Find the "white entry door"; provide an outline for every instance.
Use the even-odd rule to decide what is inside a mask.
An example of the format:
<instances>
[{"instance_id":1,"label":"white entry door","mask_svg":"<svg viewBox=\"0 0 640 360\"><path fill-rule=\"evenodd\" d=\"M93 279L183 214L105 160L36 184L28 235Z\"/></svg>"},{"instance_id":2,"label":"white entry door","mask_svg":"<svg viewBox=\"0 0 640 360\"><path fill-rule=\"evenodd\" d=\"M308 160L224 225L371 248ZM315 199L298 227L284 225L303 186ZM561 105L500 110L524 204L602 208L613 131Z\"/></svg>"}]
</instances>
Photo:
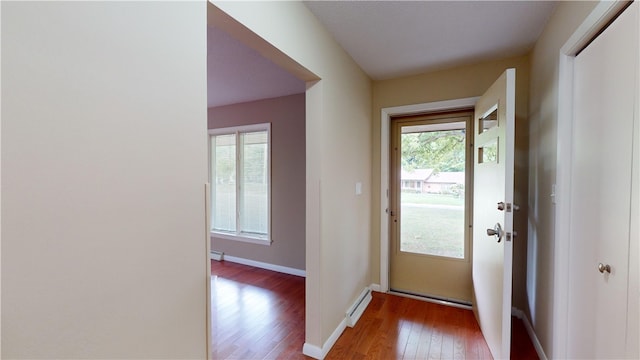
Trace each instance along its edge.
<instances>
[{"instance_id":1,"label":"white entry door","mask_svg":"<svg viewBox=\"0 0 640 360\"><path fill-rule=\"evenodd\" d=\"M513 212L517 208L513 203L514 175L515 92L515 69L507 69L477 102L475 107L474 166L473 241L473 262L472 269L474 300L473 308L486 341L495 359L507 359L510 355L512 279L512 253L514 237L513 226Z\"/></svg>"}]
</instances>

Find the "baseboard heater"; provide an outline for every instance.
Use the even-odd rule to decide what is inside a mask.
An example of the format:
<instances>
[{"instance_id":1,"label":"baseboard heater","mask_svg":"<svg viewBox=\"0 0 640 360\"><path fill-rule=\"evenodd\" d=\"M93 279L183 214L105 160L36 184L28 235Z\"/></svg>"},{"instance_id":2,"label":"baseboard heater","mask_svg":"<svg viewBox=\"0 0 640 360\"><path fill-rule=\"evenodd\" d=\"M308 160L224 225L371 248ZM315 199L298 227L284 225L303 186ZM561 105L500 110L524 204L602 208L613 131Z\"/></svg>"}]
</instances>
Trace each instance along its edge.
<instances>
[{"instance_id":1,"label":"baseboard heater","mask_svg":"<svg viewBox=\"0 0 640 360\"><path fill-rule=\"evenodd\" d=\"M215 251L211 251L210 254L210 258L217 261L222 261L224 256L224 254L223 252Z\"/></svg>"},{"instance_id":2,"label":"baseboard heater","mask_svg":"<svg viewBox=\"0 0 640 360\"><path fill-rule=\"evenodd\" d=\"M370 288L366 287L354 303L348 310L346 313L346 318L347 326L354 327L356 323L363 313L368 305L372 298L371 292Z\"/></svg>"}]
</instances>

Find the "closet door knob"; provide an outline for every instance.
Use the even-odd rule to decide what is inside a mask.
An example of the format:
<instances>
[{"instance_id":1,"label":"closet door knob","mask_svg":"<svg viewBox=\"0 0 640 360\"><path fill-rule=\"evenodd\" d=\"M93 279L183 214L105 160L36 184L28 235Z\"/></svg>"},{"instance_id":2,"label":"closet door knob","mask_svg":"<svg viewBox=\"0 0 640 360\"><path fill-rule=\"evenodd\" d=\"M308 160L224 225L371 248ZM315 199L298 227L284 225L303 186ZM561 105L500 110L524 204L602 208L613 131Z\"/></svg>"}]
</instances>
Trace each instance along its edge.
<instances>
[{"instance_id":1,"label":"closet door knob","mask_svg":"<svg viewBox=\"0 0 640 360\"><path fill-rule=\"evenodd\" d=\"M611 273L611 268L609 264L598 263L598 269L600 273Z\"/></svg>"}]
</instances>

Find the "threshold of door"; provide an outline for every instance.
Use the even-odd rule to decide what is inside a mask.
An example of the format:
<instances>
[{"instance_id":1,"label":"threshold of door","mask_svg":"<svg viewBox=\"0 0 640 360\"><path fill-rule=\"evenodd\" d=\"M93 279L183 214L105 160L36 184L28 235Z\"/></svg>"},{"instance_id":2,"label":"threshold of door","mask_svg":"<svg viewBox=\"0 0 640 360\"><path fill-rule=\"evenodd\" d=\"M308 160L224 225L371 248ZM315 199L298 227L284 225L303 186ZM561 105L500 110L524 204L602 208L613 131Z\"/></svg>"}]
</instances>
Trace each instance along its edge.
<instances>
[{"instance_id":1,"label":"threshold of door","mask_svg":"<svg viewBox=\"0 0 640 360\"><path fill-rule=\"evenodd\" d=\"M473 310L470 302L461 301L461 300L447 298L430 295L417 294L411 292L394 289L390 289L388 293L396 295L424 301L438 304L448 306L470 310Z\"/></svg>"}]
</instances>

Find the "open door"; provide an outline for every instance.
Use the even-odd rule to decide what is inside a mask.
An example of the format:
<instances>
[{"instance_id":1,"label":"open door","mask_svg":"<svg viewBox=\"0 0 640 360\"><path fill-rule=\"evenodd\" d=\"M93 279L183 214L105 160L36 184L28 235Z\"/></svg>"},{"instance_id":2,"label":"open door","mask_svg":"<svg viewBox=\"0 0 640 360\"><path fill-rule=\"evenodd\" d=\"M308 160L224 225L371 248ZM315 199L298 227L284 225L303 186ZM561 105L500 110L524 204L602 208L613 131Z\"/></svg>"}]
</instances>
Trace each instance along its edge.
<instances>
[{"instance_id":1,"label":"open door","mask_svg":"<svg viewBox=\"0 0 640 360\"><path fill-rule=\"evenodd\" d=\"M494 359L508 359L510 355L512 278L513 219L513 212L518 208L513 203L514 174L515 92L515 69L507 69L477 102L475 107L474 164L473 241L473 260L472 271L474 298L474 311Z\"/></svg>"}]
</instances>

